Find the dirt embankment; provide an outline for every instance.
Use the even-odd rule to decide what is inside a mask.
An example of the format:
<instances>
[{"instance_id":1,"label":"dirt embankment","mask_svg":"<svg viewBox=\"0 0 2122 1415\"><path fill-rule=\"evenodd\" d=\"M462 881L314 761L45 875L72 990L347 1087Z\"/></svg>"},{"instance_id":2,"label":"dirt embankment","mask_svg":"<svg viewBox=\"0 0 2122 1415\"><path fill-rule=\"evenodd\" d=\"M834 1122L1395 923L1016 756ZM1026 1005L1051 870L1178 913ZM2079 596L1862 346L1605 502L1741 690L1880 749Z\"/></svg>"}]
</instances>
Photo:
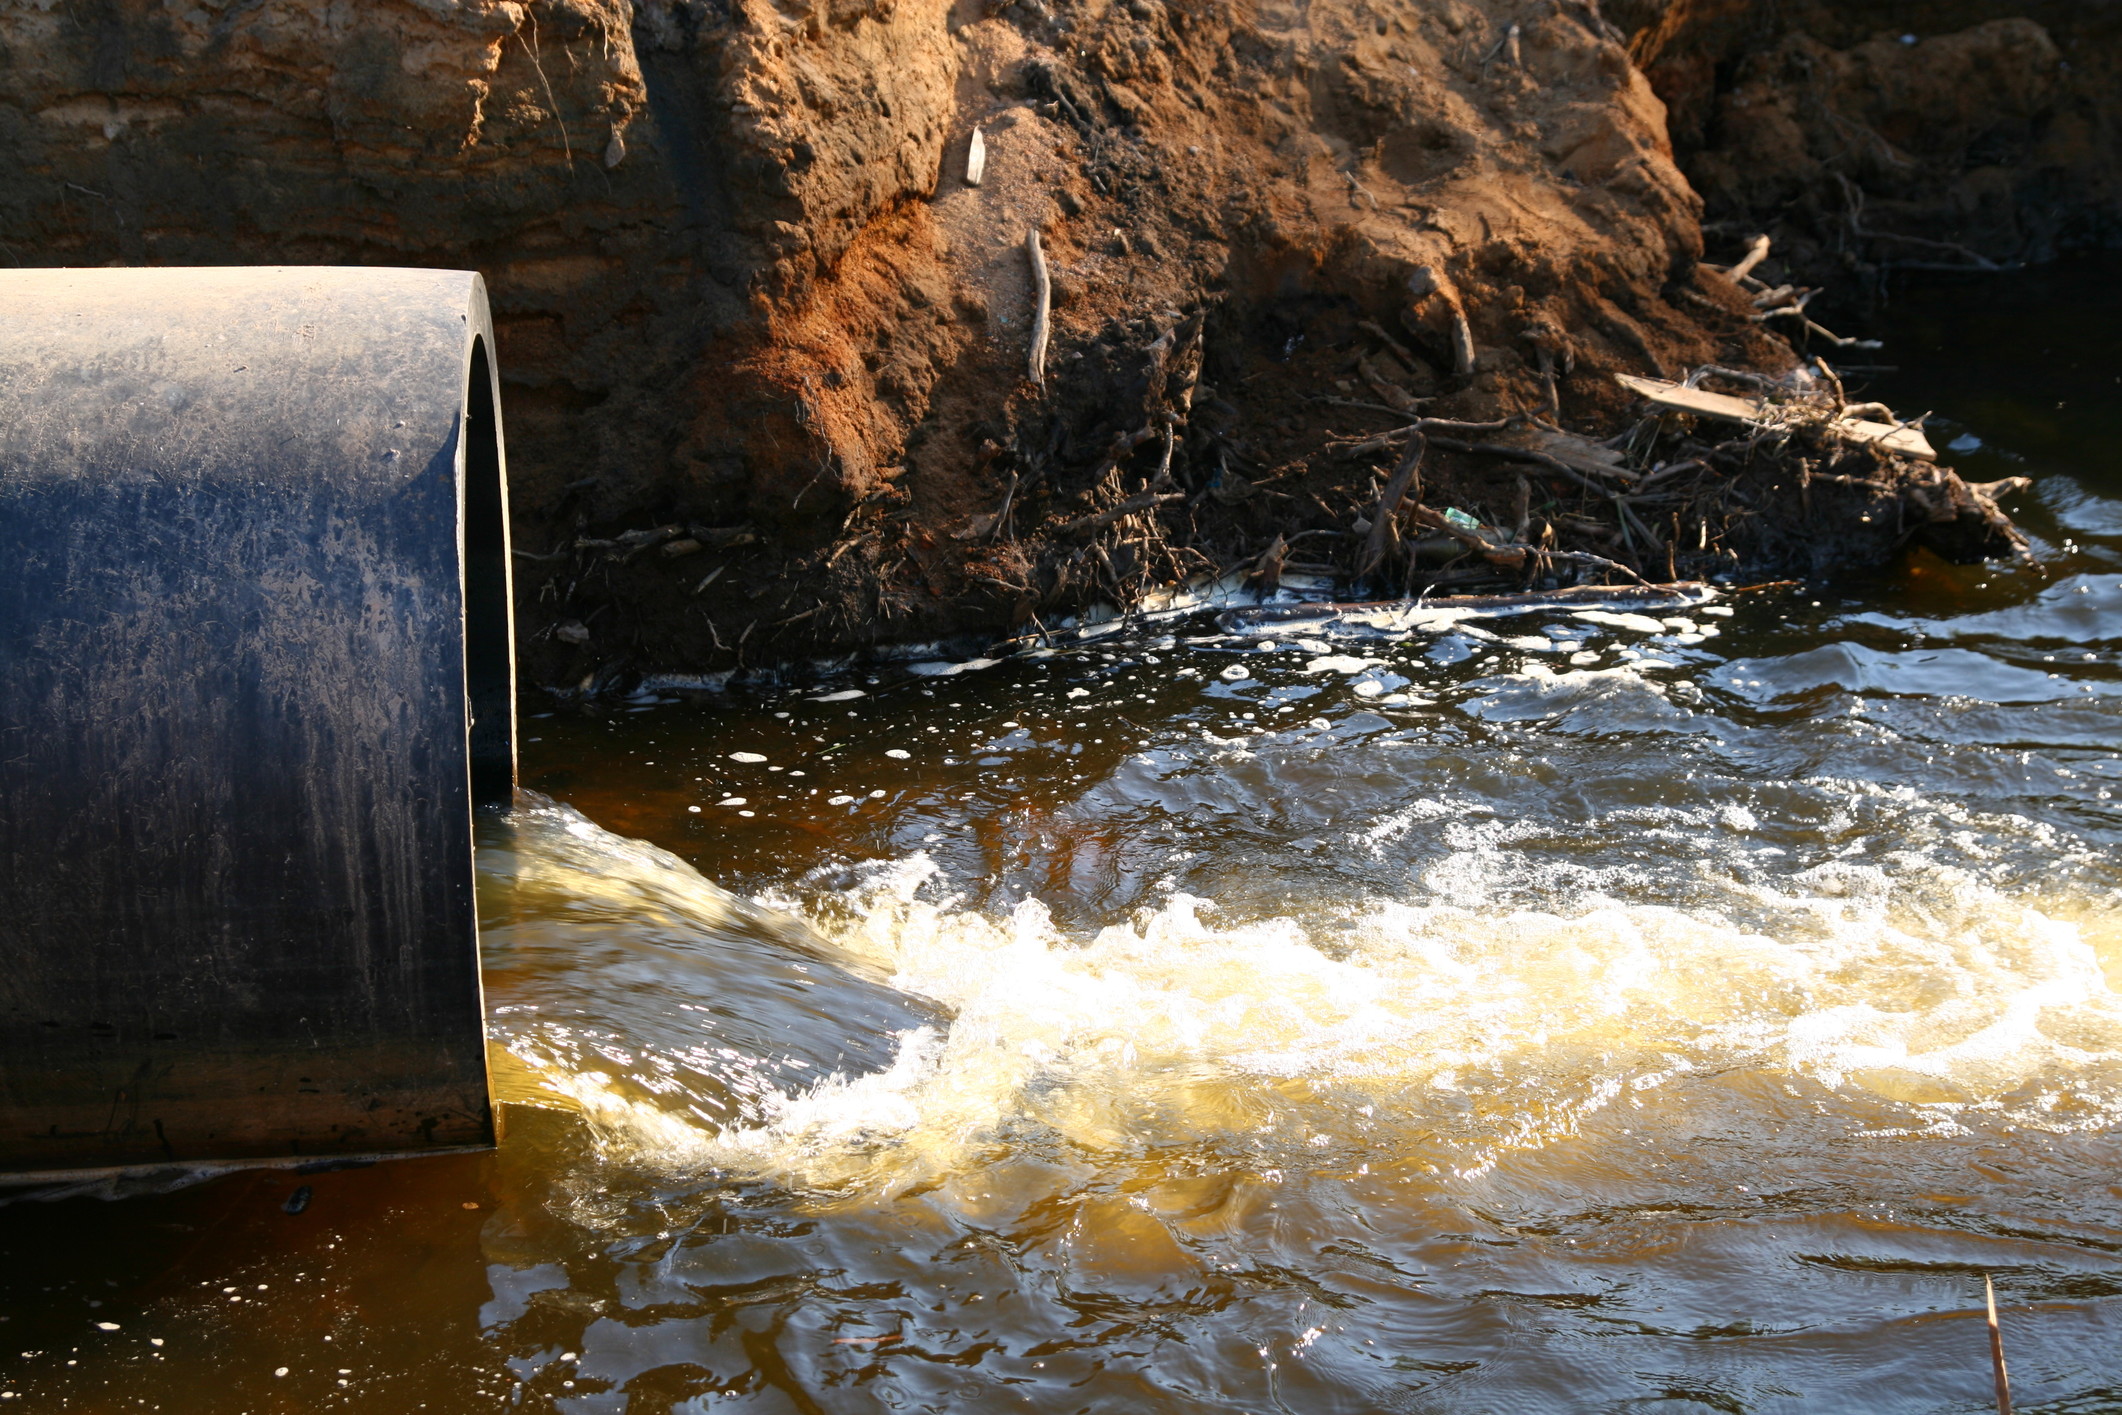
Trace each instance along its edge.
<instances>
[{"instance_id":1,"label":"dirt embankment","mask_svg":"<svg viewBox=\"0 0 2122 1415\"><path fill-rule=\"evenodd\" d=\"M1608 11L1632 30L1631 51L1666 104L1678 161L1704 199L1712 252L1739 247L1754 231L1771 230L1791 269L1858 288L1895 269L1957 269L2046 260L2071 247L2114 244L2122 230L2122 6L2070 0L1609 0Z\"/></svg>"},{"instance_id":2,"label":"dirt embankment","mask_svg":"<svg viewBox=\"0 0 2122 1415\"><path fill-rule=\"evenodd\" d=\"M1630 402L1610 377L1720 364L1781 374L1796 355L1703 255L1701 203L1676 162L1655 80L1678 103L1684 160L1720 215L1725 260L1766 210L1788 209L1788 243L1832 252L1844 179L1860 190L1858 261L1880 260L1880 233L1936 220L1892 154L1861 170L1819 135L1857 124L1906 160L1960 172L1959 200L2026 235L2028 191L1987 174L1984 142L2040 141L2065 171L2104 139L2034 26L1891 44L1748 18L1795 7L1686 0L1601 12L1592 0L1124 0L634 0L265 0L180 7L132 3L0 10L0 126L17 161L0 184L0 253L23 264L325 262L470 265L489 275L504 374L528 681L574 688L635 669L705 670L959 632L1004 632L1085 601L1199 572L1315 564L1383 588L1498 582L1611 559L1652 576L1881 557L1912 533L1961 554L2002 545L1993 510L1950 475L1838 448L1639 427L1633 477L1666 464L1662 495L1624 510L1584 445L1544 443L1543 420L1605 437L1631 426ZM1932 44L1980 82L1946 143L1931 89L1877 77ZM1054 302L1044 385L1028 378L1031 230L1041 231ZM1433 425L1406 499L1378 514L1419 414L1444 421L1520 420L1497 430ZM2104 194L2090 190L2038 240L2099 233ZM1447 506L1468 511L1487 552L1435 523ZM1939 240L2004 253L1972 218ZM1732 120L1791 94L1782 128ZM974 127L987 149L983 183L964 180Z\"/></svg>"}]
</instances>

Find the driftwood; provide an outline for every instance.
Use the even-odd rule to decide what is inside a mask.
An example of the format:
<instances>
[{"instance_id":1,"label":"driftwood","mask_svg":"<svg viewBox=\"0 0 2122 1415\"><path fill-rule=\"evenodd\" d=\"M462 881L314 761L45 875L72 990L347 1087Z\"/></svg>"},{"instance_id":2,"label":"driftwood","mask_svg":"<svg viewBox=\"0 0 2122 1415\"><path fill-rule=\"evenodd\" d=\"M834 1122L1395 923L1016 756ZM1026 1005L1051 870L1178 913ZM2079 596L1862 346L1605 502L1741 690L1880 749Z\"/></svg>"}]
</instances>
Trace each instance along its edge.
<instances>
[{"instance_id":1,"label":"driftwood","mask_svg":"<svg viewBox=\"0 0 2122 1415\"><path fill-rule=\"evenodd\" d=\"M1358 562L1356 573L1359 579L1372 573L1382 561L1389 546L1396 539L1395 524L1400 506L1413 490L1418 500L1416 488L1427 443L1419 430L1410 437L1400 462L1386 484L1372 513L1370 529Z\"/></svg>"},{"instance_id":2,"label":"driftwood","mask_svg":"<svg viewBox=\"0 0 2122 1415\"><path fill-rule=\"evenodd\" d=\"M1646 379L1616 373L1617 381L1655 406L1723 420L1758 426L1770 425L1776 420L1776 406L1761 399L1749 399L1691 388L1661 380ZM1825 424L1828 430L1852 442L1876 445L1889 451L1927 461L1936 461L1936 453L1915 423L1919 420L1890 424L1839 415Z\"/></svg>"},{"instance_id":3,"label":"driftwood","mask_svg":"<svg viewBox=\"0 0 2122 1415\"><path fill-rule=\"evenodd\" d=\"M1027 371L1034 386L1043 388L1047 349L1050 333L1051 297L1051 283L1039 231L1035 228L1028 233L1026 248L1034 285L1034 311Z\"/></svg>"}]
</instances>

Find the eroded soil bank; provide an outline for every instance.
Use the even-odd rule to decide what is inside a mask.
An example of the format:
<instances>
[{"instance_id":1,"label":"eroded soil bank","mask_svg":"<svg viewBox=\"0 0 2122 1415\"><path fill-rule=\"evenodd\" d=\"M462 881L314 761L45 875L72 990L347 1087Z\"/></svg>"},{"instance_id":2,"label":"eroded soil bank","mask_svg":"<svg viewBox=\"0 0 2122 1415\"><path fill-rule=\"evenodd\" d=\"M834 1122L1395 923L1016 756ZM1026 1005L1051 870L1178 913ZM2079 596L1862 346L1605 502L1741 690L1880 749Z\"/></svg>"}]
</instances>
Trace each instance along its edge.
<instances>
[{"instance_id":1,"label":"eroded soil bank","mask_svg":"<svg viewBox=\"0 0 2122 1415\"><path fill-rule=\"evenodd\" d=\"M574 690L638 670L703 671L957 633L1006 633L1085 602L1196 574L1315 567L1375 589L1531 584L1553 576L1811 572L1881 560L1915 537L1952 556L2009 548L1996 507L1948 470L1859 451L1804 428L1765 439L1705 423L1645 422L1613 374L1680 375L1709 364L1785 378L1823 352L1850 366L1879 356L1831 345L1720 273L1761 229L1777 238L1761 284L1831 281L1853 289L1898 263L1982 266L2105 238L2114 225L2113 26L2088 6L1937 4L1538 0L1127 0L960 0L392 2L19 7L0 13L0 124L18 161L0 185L0 242L20 264L331 262L476 266L490 278L504 370L527 681ZM1029 378L1032 230L1041 232L1054 303L1044 385ZM1421 464L1381 519L1417 415L1430 419ZM986 176L965 180L977 126Z\"/></svg>"}]
</instances>

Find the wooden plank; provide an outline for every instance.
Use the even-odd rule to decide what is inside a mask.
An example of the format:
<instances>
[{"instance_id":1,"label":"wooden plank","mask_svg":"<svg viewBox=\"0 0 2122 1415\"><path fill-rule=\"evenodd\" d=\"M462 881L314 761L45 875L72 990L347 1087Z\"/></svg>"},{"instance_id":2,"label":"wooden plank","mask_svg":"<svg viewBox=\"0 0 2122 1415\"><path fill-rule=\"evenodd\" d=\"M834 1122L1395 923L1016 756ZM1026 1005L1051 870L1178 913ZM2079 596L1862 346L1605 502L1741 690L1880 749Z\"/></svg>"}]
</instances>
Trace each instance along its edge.
<instances>
[{"instance_id":1,"label":"wooden plank","mask_svg":"<svg viewBox=\"0 0 2122 1415\"><path fill-rule=\"evenodd\" d=\"M1753 399L1688 388L1673 382L1616 373L1616 380L1654 405L1701 416L1758 426L1774 420L1774 406L1761 399ZM1936 461L1936 453L1919 428L1845 417L1832 425L1832 431L1853 442L1881 445L1889 451L1927 461Z\"/></svg>"}]
</instances>

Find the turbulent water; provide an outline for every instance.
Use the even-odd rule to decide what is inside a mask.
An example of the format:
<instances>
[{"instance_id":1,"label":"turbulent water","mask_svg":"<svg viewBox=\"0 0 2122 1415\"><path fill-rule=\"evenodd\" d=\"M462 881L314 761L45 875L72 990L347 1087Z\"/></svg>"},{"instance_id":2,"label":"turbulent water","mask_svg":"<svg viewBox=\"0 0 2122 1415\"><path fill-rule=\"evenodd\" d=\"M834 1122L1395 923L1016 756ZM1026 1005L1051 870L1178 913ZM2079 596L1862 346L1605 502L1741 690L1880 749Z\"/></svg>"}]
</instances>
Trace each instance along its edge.
<instances>
[{"instance_id":1,"label":"turbulent water","mask_svg":"<svg viewBox=\"0 0 2122 1415\"><path fill-rule=\"evenodd\" d=\"M803 688L529 719L524 805L484 824L480 864L494 1058L510 1133L499 1153L303 1176L245 1175L166 1195L3 1208L5 1399L32 1410L1087 1411L1973 1411L1992 1407L1981 1278L1995 1278L2020 1409L2122 1411L2122 478L2112 464L2114 336L2082 365L1998 347L1999 366L2045 373L2007 396L1920 356L1965 347L1968 301L1951 291L1903 316L1911 364L1885 392L1944 403L1969 477L2033 473L2028 564L1958 570L1927 559L1865 584L1748 593L1657 615L1565 612L1437 625L1398 638L1194 620L1120 631L1037 656L856 671Z\"/></svg>"}]
</instances>

